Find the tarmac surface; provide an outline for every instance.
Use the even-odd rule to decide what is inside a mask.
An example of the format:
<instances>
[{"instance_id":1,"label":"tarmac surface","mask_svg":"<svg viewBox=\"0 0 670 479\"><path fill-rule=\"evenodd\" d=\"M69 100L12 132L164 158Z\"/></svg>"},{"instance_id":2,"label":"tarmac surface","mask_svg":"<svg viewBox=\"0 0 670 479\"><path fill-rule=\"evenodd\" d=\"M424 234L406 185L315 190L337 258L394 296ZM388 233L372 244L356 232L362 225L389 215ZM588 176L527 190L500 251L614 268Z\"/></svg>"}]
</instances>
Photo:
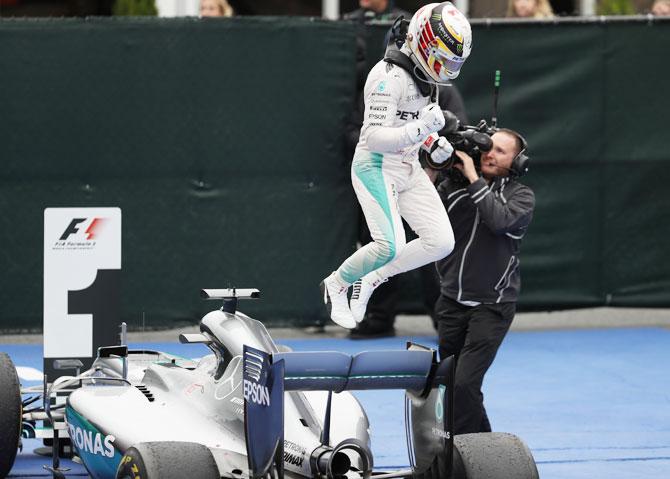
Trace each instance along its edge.
<instances>
[{"instance_id":1,"label":"tarmac surface","mask_svg":"<svg viewBox=\"0 0 670 479\"><path fill-rule=\"evenodd\" d=\"M495 430L516 434L529 445L543 479L662 479L670 477L670 384L666 367L670 362L670 310L597 308L546 313L519 313L484 383L485 404ZM352 341L343 329L333 325L320 330L312 328L271 328L270 332L278 343L296 351L317 350L336 350L351 354L364 350L403 349L406 341L412 340L430 347L436 347L436 336L428 316L399 316L396 325L397 337ZM408 467L408 461L403 424L404 391L354 391L355 395L367 412L371 424L372 446L376 467L387 470ZM14 361L24 386L40 383L42 359L41 335L0 336L0 350L6 351ZM176 337L182 330L129 333L131 347L156 349L187 357L199 357L209 352L204 345L179 344ZM32 478L52 477L42 467L49 460L32 452L41 443L34 439L26 441L9 477ZM64 465L71 468L66 477L88 477L82 465L65 460Z\"/></svg>"}]
</instances>

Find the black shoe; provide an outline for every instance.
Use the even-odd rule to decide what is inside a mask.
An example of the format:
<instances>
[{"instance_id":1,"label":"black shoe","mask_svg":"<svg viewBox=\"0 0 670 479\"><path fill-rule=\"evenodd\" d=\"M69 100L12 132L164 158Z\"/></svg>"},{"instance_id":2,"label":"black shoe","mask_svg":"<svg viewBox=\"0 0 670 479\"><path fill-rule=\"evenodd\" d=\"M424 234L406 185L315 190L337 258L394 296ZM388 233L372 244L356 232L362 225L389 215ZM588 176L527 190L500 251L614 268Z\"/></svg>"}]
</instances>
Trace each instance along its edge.
<instances>
[{"instance_id":1,"label":"black shoe","mask_svg":"<svg viewBox=\"0 0 670 479\"><path fill-rule=\"evenodd\" d=\"M389 337L394 337L396 334L393 325L389 325L384 323L366 320L365 320L360 323L354 329L350 331L349 336L350 339L371 339Z\"/></svg>"}]
</instances>

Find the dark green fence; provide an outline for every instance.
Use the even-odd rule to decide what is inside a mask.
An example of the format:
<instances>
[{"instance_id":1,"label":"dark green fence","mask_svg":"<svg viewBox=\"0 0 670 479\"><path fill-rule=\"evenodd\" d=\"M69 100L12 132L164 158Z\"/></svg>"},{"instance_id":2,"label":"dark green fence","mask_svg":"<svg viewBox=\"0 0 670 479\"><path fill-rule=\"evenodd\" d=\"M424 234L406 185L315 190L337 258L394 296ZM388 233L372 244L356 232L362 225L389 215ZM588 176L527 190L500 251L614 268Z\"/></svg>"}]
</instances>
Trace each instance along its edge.
<instances>
[{"instance_id":1,"label":"dark green fence","mask_svg":"<svg viewBox=\"0 0 670 479\"><path fill-rule=\"evenodd\" d=\"M0 330L40 328L42 309L42 219L45 206L121 206L123 213L123 317L130 325L167 326L194 319L208 308L196 297L199 287L259 287L265 298L242 309L269 323L307 324L326 320L316 285L355 248L356 210L343 143L343 125L352 106L355 80L354 26L299 18L240 18L228 21L111 19L0 21L0 206L2 214L1 242ZM670 180L662 114L669 110L667 47L670 23L643 23L476 26L474 52L457 81L472 119L491 116L493 70L502 69L503 81L499 112L500 124L523 131L530 141L533 163L527 182L534 188L538 199L535 219L523 248L524 308L550 308L594 305L669 306L670 302L669 194L664 191ZM406 280L403 309L416 312L419 305L411 274ZM370 59L380 54L382 25L369 29Z\"/></svg>"},{"instance_id":2,"label":"dark green fence","mask_svg":"<svg viewBox=\"0 0 670 479\"><path fill-rule=\"evenodd\" d=\"M524 281L523 306L541 308L595 305L638 306L670 306L670 249L666 238L670 235L670 196L665 190L670 181L670 156L659 128L670 105L667 76L670 71L670 64L661 60L667 56L670 22L654 23L640 21L623 23L511 25L477 29L476 60L469 64L460 82L472 116L487 115L491 108L492 70L502 68L504 79L499 116L500 122L527 134L534 161L527 182L536 192L537 210L521 256Z\"/></svg>"},{"instance_id":3,"label":"dark green fence","mask_svg":"<svg viewBox=\"0 0 670 479\"><path fill-rule=\"evenodd\" d=\"M670 182L670 153L664 143L665 115L670 109L668 89L669 62L665 61L670 35L670 21L641 19L603 22L517 23L475 24L473 52L456 83L464 97L471 122L492 116L494 71L500 68L503 77L498 110L499 125L520 130L529 141L533 167L524 181L535 190L537 201L535 216L523 246L521 267L523 275L522 309L546 309L609 305L617 306L666 307L670 305L670 221L670 194L665 190ZM369 38L373 49L380 49L386 27L378 26ZM417 284L417 277L404 278L405 292ZM417 290L404 303L403 308L412 309Z\"/></svg>"}]
</instances>

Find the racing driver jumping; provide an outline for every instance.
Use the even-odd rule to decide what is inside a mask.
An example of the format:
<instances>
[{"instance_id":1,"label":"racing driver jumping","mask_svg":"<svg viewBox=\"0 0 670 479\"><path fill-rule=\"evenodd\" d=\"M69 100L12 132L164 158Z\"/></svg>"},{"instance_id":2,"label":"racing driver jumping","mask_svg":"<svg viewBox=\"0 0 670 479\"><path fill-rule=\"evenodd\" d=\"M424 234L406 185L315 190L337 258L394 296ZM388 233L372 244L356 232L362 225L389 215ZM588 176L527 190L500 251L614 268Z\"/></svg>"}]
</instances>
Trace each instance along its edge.
<instances>
[{"instance_id":1,"label":"racing driver jumping","mask_svg":"<svg viewBox=\"0 0 670 479\"><path fill-rule=\"evenodd\" d=\"M434 187L417 160L420 147L429 153L433 162L440 164L450 159L453 149L446 139L435 134L444 126L445 120L437 100L437 85L446 85L448 81L457 77L471 50L472 36L469 21L449 2L427 4L415 13L409 24L405 41L398 50L387 51L387 56L371 69L364 87L365 112L359 140L354 155L351 172L353 187L365 216L373 241L359 249L321 283L322 294L333 321L346 328L353 328L363 319L368 301L375 288L390 277L440 259L448 255L454 247L454 236L446 211ZM401 216L417 234L419 238L406 243ZM354 284L350 304L347 297L348 287Z\"/></svg>"}]
</instances>

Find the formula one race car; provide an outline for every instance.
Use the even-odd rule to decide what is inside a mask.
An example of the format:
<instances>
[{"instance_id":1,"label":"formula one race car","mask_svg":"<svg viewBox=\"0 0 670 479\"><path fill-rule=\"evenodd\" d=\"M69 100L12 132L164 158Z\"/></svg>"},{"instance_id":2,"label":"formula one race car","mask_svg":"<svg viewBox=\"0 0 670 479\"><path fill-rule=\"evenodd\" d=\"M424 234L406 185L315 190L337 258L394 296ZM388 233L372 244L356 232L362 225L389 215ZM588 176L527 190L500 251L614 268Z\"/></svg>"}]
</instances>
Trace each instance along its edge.
<instances>
[{"instance_id":1,"label":"formula one race car","mask_svg":"<svg viewBox=\"0 0 670 479\"><path fill-rule=\"evenodd\" d=\"M428 479L534 479L539 477L532 455L521 439L505 433L487 433L453 436L453 357L437 363L435 351L409 342L406 350L362 352L352 356L337 352L281 352L261 323L237 311L237 299L258 297L258 290L202 290L204 298L223 300L223 307L202 317L199 334L180 334L181 343L205 343L214 353L196 362L164 353L145 350L128 350L123 334L120 346L101 347L91 369L60 379L45 387L20 389L16 372L8 356L0 354L0 477L4 477L12 467L23 429L39 419L53 424L53 452L59 451L65 435L92 478L172 479L195 478L270 479L311 477L365 479L373 475L380 479L400 477ZM349 391L368 389L406 389L405 424L411 469L380 473L373 469L368 420L362 406ZM65 477L56 452L51 469L54 478ZM52 407L52 397L66 395L66 404ZM76 360L55 366L77 368ZM41 397L44 407L34 406ZM27 393L38 394L21 401Z\"/></svg>"}]
</instances>

